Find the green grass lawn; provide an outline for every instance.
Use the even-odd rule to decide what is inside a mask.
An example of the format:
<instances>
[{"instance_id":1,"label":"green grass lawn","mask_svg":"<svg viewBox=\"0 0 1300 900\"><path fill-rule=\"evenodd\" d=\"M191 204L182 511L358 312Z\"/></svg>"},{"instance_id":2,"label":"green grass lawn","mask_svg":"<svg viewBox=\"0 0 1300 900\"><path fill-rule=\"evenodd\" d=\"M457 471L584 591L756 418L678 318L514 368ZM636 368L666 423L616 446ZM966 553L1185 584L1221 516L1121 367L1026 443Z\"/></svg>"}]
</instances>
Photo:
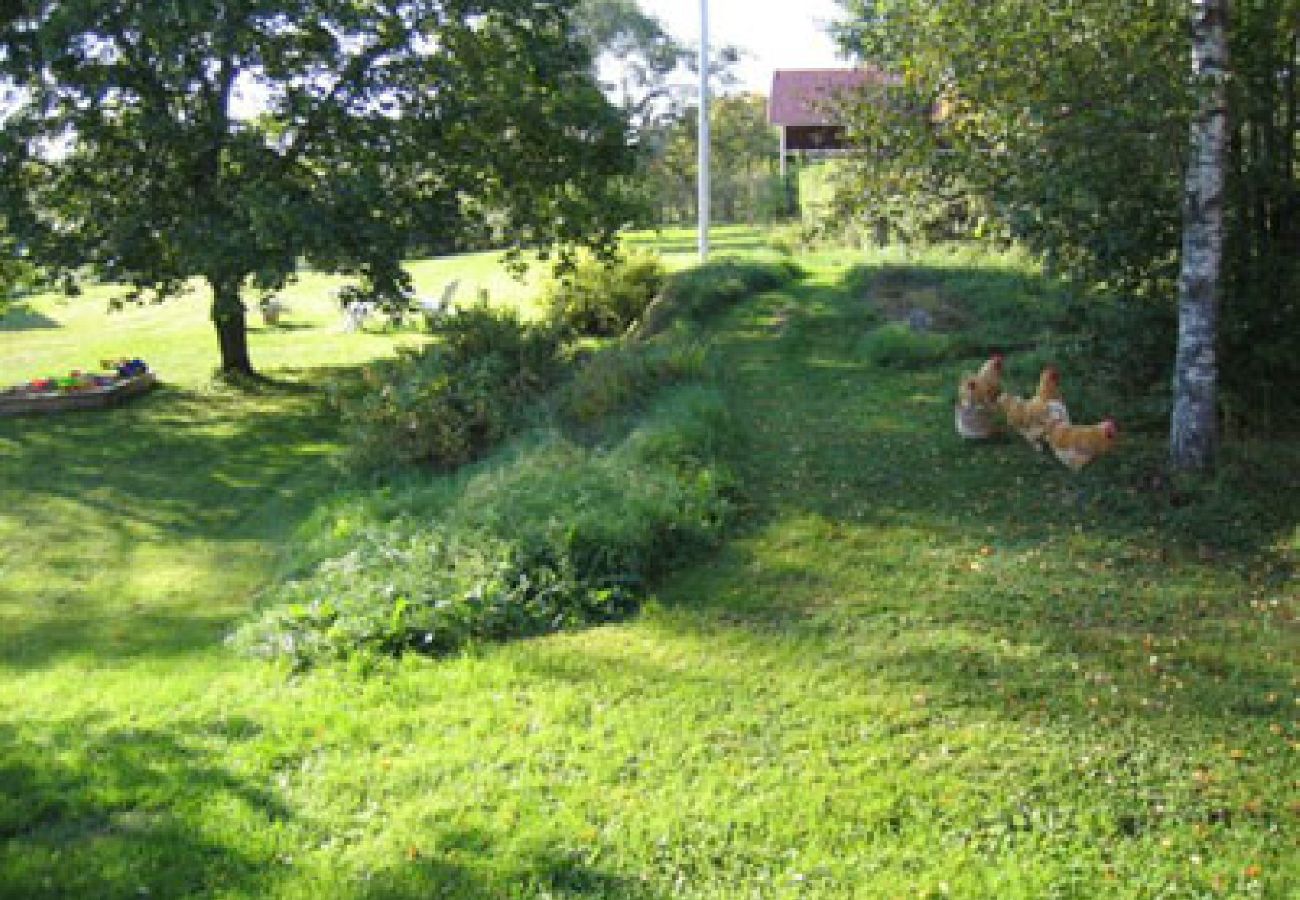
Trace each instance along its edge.
<instances>
[{"instance_id":1,"label":"green grass lawn","mask_svg":"<svg viewBox=\"0 0 1300 900\"><path fill-rule=\"evenodd\" d=\"M809 278L796 288L750 300L721 321L715 338L730 403L743 429L744 518L736 537L708 561L671 576L641 615L623 624L472 650L449 660L408 659L366 677L344 669L295 674L235 655L221 643L292 554L297 529L344 481L331 461L338 439L314 389L328 369L358 364L417 336L340 333L325 279L306 279L290 296L289 328L254 330L252 357L277 383L252 393L212 386L215 345L200 298L106 317L101 304L40 298L0 325L0 382L125 354L145 356L164 377L165 387L119 411L0 421L0 897L70 897L1292 897L1300 890L1300 669L1296 449L1288 445L1233 447L1221 477L1163 492L1147 485L1161 454L1159 436L1139 434L1078 478L1018 442L965 445L951 432L951 394L963 361L889 370L865 361L862 336L881 321L882 293L859 253L808 256ZM930 279L903 285L922 304L951 291L998 315L972 330L978 344L1029 320L1033 278L1014 258L907 256ZM427 293L454 276L518 299L486 256L418 263L416 280ZM643 237L674 252L673 267L691 260L693 231ZM729 229L715 243L761 251L758 233ZM1081 419L1107 412L1068 370L1086 399Z\"/></svg>"}]
</instances>

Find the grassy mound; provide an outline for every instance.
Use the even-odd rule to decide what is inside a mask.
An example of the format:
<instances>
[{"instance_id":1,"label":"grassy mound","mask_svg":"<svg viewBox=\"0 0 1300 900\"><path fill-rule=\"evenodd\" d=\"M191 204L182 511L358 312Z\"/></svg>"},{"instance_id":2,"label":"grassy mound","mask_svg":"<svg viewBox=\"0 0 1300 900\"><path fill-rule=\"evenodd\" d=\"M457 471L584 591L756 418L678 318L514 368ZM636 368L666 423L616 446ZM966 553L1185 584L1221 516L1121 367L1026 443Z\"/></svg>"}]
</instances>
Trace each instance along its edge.
<instances>
[{"instance_id":1,"label":"grassy mound","mask_svg":"<svg viewBox=\"0 0 1300 900\"><path fill-rule=\"evenodd\" d=\"M725 408L716 390L689 385L664 395L640 424L609 449L583 447L553 430L534 433L469 473L422 484L416 481L378 505L362 494L343 504L305 536L308 545L347 547L322 559L309 573L270 592L268 613L236 634L235 643L262 655L287 657L298 665L359 654L449 653L474 640L513 638L620 618L636 608L652 578L716 542L731 517L731 475L723 459L729 430ZM405 511L388 521L376 518L397 509Z\"/></svg>"},{"instance_id":2,"label":"grassy mound","mask_svg":"<svg viewBox=\"0 0 1300 900\"><path fill-rule=\"evenodd\" d=\"M259 655L290 658L297 666L356 655L453 652L472 641L508 639L621 618L637 607L655 578L718 540L730 518L732 477L729 467L731 427L720 392L711 385L707 346L694 335L694 324L751 293L786 282L799 273L795 266L729 261L676 274L659 301L677 323L669 333L641 335L575 356L554 330L482 307L451 316L441 327L441 343L370 369L367 379L341 403L354 454L373 468L434 461L445 473L411 475L404 490L377 503L373 495L357 494L315 533L303 536L317 550L304 561L306 574L268 591L265 615L237 632L233 642ZM492 448L523 422L540 423L505 448ZM566 364L568 378L540 404L543 389L559 380ZM477 467L447 471L489 454Z\"/></svg>"}]
</instances>

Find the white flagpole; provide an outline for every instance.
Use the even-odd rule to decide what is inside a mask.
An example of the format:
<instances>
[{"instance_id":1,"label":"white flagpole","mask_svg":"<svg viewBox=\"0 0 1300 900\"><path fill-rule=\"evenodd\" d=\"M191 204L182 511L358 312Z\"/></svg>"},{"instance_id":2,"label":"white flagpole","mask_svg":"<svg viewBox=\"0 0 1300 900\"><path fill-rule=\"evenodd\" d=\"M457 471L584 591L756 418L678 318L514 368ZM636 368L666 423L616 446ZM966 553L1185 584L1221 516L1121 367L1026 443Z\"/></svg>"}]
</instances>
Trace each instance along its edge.
<instances>
[{"instance_id":1,"label":"white flagpole","mask_svg":"<svg viewBox=\"0 0 1300 900\"><path fill-rule=\"evenodd\" d=\"M709 57L708 44L708 0L700 0L701 28L698 65L700 78L698 140L698 244L701 261L707 260L709 249L710 201Z\"/></svg>"}]
</instances>

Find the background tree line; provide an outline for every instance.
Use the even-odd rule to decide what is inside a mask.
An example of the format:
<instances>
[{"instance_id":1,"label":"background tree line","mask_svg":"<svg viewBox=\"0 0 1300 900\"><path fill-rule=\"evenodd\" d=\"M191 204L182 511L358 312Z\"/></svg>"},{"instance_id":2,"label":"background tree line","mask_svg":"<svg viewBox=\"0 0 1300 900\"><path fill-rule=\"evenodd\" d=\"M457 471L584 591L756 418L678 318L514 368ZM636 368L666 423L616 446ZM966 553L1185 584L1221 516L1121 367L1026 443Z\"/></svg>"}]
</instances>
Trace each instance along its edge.
<instances>
[{"instance_id":1,"label":"background tree line","mask_svg":"<svg viewBox=\"0 0 1300 900\"><path fill-rule=\"evenodd\" d=\"M779 132L767 120L767 98L761 94L746 93L715 96L710 104L711 164L711 214L716 221L724 223L768 223L788 213L790 202L779 175ZM696 222L698 201L697 184L698 106L691 101L640 134L642 153L639 175L648 217L647 224L664 225Z\"/></svg>"},{"instance_id":2,"label":"background tree line","mask_svg":"<svg viewBox=\"0 0 1300 900\"><path fill-rule=\"evenodd\" d=\"M583 0L577 11L577 26L589 45L606 92L626 113L639 160L633 182L641 203L639 225L665 225L695 222L697 215L698 140L698 59L696 48L668 34L660 21L644 12L634 0ZM766 223L788 211L788 200L779 180L779 132L767 120L767 98L757 93L727 93L735 84L733 69L743 50L725 45L714 52L710 74L713 96L710 108L712 217L726 223Z\"/></svg>"}]
</instances>

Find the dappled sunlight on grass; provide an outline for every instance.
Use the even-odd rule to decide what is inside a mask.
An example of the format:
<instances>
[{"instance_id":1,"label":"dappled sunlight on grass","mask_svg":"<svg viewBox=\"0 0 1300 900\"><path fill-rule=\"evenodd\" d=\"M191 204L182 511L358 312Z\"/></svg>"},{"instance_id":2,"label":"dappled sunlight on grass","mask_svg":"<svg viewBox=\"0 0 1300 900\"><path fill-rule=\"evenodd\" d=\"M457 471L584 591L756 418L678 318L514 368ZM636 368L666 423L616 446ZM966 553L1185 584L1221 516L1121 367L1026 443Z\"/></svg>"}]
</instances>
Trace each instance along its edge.
<instances>
[{"instance_id":1,"label":"dappled sunlight on grass","mask_svg":"<svg viewBox=\"0 0 1300 900\"><path fill-rule=\"evenodd\" d=\"M283 534L303 507L339 476L329 456L336 444L316 391L301 393L292 384L245 394L225 389L214 395L165 387L120 409L56 417L0 419L0 503L0 538L5 546L0 614L5 623L0 656L9 665L31 665L62 654L124 656L142 652L192 652L212 644L247 607L249 594L265 577L278 551L267 540Z\"/></svg>"},{"instance_id":2,"label":"dappled sunlight on grass","mask_svg":"<svg viewBox=\"0 0 1300 900\"><path fill-rule=\"evenodd\" d=\"M328 502L338 483L334 426L319 404L319 383L407 336L335 333L330 311L303 301L304 330L256 337L277 383L242 391L211 385L202 312L163 389L115 412L0 422L0 772L14 799L0 801L0 876L9 891L25 896L509 897L965 896L1290 896L1294 891L1297 628L1295 448L1233 447L1220 480L1168 489L1150 484L1164 452L1158 434L1127 434L1120 450L1076 476L1016 438L971 445L952 434L952 387L976 356L903 371L872 366L860 356L860 337L882 320L872 292L888 262L900 310L913 286L944 295L958 279L972 309L1022 310L1048 292L1016 258L935 257L892 250L875 260L847 254L812 257L812 276L793 290L765 294L726 314L714 339L730 408L743 433L738 535L699 564L671 574L636 620L499 646L478 644L447 660L364 661L299 674L230 656L219 643L281 564L299 523ZM403 513L401 483L370 495L377 521ZM37 324L0 333L0 347L63 332ZM420 270L432 288L461 268L436 260ZM1001 314L972 347L1008 324ZM170 353L171 332L145 358ZM53 322L69 310L37 306Z\"/></svg>"}]
</instances>

